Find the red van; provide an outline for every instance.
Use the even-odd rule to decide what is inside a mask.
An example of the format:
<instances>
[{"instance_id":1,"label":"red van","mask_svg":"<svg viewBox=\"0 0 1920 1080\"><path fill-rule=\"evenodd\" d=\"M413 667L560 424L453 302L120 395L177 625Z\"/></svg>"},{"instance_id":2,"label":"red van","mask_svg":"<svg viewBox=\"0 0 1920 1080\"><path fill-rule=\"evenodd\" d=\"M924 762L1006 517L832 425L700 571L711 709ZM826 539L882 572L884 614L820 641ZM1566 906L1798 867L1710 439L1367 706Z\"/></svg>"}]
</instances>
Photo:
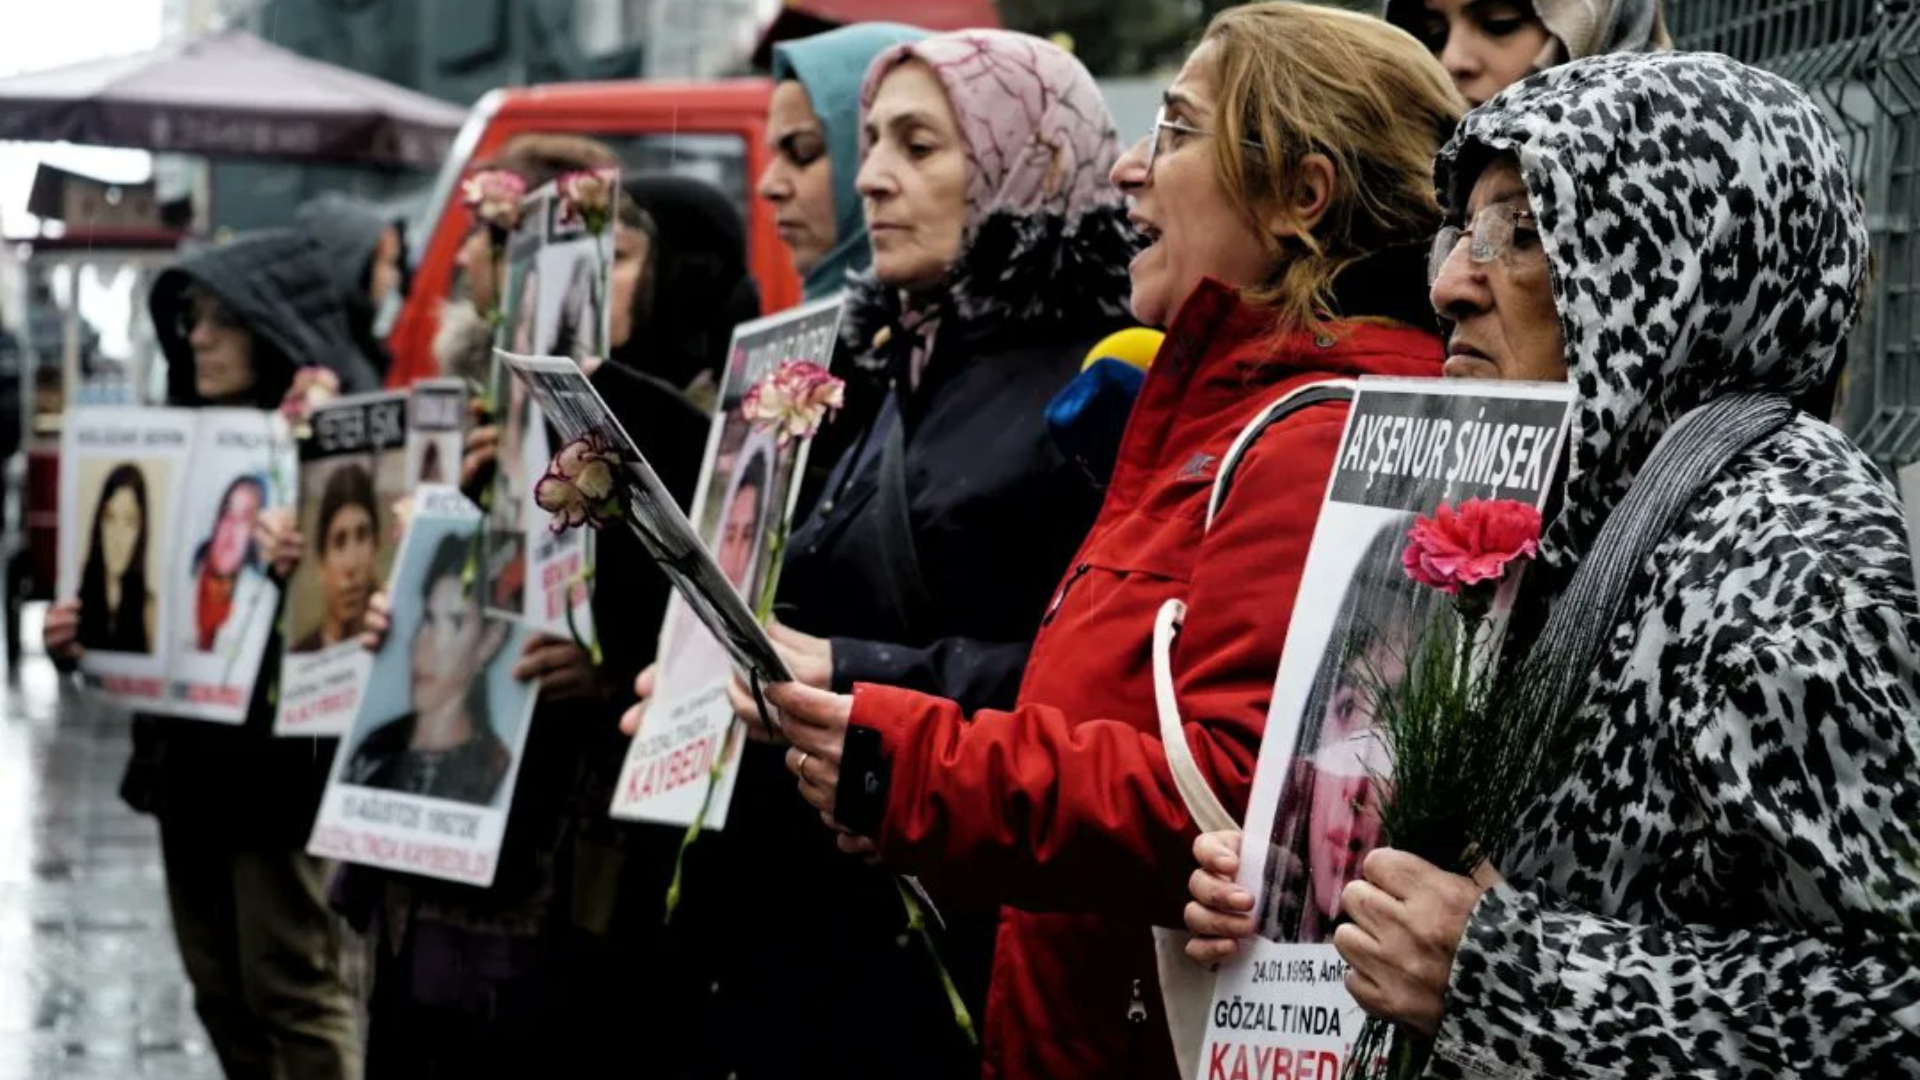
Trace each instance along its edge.
<instances>
[{"instance_id":1,"label":"red van","mask_svg":"<svg viewBox=\"0 0 1920 1080\"><path fill-rule=\"evenodd\" d=\"M469 224L466 211L456 203L458 183L473 162L486 160L514 136L531 133L566 133L594 137L617 151L626 171L669 171L710 181L736 201L747 222L748 265L759 285L763 311L783 310L801 300L800 283L774 225L771 209L753 193L769 157L765 129L772 82L762 77L692 82L633 81L560 84L492 91L474 106L429 196L429 224L420 252L410 292L388 339L394 360L388 383L396 387L436 373L431 349L440 307L453 279L455 255Z\"/></svg>"}]
</instances>

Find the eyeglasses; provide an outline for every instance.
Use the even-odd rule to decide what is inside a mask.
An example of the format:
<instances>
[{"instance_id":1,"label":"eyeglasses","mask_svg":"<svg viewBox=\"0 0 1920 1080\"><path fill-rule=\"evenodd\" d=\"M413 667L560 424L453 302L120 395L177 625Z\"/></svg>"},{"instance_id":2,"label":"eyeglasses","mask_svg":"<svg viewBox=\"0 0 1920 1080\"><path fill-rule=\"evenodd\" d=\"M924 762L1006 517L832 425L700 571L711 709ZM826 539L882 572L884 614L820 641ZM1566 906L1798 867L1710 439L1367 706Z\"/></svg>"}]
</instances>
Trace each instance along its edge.
<instances>
[{"instance_id":1,"label":"eyeglasses","mask_svg":"<svg viewBox=\"0 0 1920 1080\"><path fill-rule=\"evenodd\" d=\"M1429 258L1428 277L1430 286L1436 282L1462 238L1472 237L1467 252L1474 265L1485 265L1497 260L1511 268L1519 257L1531 258L1540 254L1536 217L1522 202L1511 200L1488 205L1474 216L1467 227L1443 226L1434 238ZM1516 237L1525 250L1516 251Z\"/></svg>"},{"instance_id":2,"label":"eyeglasses","mask_svg":"<svg viewBox=\"0 0 1920 1080\"><path fill-rule=\"evenodd\" d=\"M1212 137L1215 133L1174 120L1167 119L1167 110L1164 104L1156 110L1153 128L1149 136L1149 147L1145 169L1150 177L1157 158L1169 148L1164 145L1169 139L1170 132L1195 137ZM1242 144L1255 149L1263 149L1262 144L1253 140L1241 139Z\"/></svg>"}]
</instances>

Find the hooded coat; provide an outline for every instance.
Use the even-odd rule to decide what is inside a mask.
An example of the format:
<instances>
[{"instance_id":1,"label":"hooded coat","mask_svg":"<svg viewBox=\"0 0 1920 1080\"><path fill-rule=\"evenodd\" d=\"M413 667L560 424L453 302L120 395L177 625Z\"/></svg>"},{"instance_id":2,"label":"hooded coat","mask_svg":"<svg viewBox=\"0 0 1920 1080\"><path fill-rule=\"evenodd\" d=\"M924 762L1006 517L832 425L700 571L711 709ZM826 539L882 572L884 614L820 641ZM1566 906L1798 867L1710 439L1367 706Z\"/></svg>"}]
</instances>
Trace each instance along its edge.
<instances>
[{"instance_id":1,"label":"hooded coat","mask_svg":"<svg viewBox=\"0 0 1920 1080\"><path fill-rule=\"evenodd\" d=\"M1851 442L1823 422L1800 414L1737 455L1693 497L1636 570L1573 717L1579 742L1498 863L1508 881L1483 895L1458 946L1432 1076L1920 1076L1920 611L1899 507L1887 481ZM1563 503L1529 582L1551 608L1664 436L1684 414L1739 393L1798 396L1827 377L1859 301L1868 237L1842 154L1819 108L1790 83L1715 55L1616 55L1559 67L1522 82L1471 114L1436 166L1443 200L1457 217L1480 170L1496 153L1516 156L1548 259L1576 401Z\"/></svg>"},{"instance_id":2,"label":"hooded coat","mask_svg":"<svg viewBox=\"0 0 1920 1080\"><path fill-rule=\"evenodd\" d=\"M133 728L134 752L122 782L122 796L133 809L268 849L305 846L337 740L273 736L274 696L282 643L277 631L267 645L245 724L235 727L164 716L137 715ZM337 295L328 285L312 242L292 232L275 230L246 234L228 243L191 254L157 277L148 301L158 338L168 362L168 405L183 407L207 406L195 387L193 355L182 320L189 310L186 293L193 287L214 293L253 335L254 388L248 404L263 409L278 407L300 366L333 367L347 390L377 390L377 379L354 351Z\"/></svg>"},{"instance_id":3,"label":"hooded coat","mask_svg":"<svg viewBox=\"0 0 1920 1080\"><path fill-rule=\"evenodd\" d=\"M263 408L277 408L298 367L330 367L339 377L343 394L380 390L380 376L354 340L348 313L329 269L326 255L316 241L292 230L259 230L219 246L195 252L158 276L149 297L149 307L168 366L168 403L193 407L202 404L194 388L194 359L181 318L187 313L186 292L196 286L216 295L253 335L257 376L253 405Z\"/></svg>"},{"instance_id":4,"label":"hooded coat","mask_svg":"<svg viewBox=\"0 0 1920 1080\"><path fill-rule=\"evenodd\" d=\"M374 330L379 315L370 294L372 263L384 234L395 225L382 217L368 203L335 193L326 193L303 204L296 213L297 226L317 243L322 264L348 315L349 330L365 359L383 379L392 361L389 352Z\"/></svg>"}]
</instances>

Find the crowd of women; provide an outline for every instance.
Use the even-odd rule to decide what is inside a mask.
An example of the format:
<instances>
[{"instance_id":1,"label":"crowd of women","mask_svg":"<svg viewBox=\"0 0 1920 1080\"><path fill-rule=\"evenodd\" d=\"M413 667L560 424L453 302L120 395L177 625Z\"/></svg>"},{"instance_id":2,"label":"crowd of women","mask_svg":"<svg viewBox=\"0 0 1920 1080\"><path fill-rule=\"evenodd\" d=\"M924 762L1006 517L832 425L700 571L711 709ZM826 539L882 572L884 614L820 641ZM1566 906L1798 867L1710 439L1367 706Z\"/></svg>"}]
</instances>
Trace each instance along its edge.
<instances>
[{"instance_id":1,"label":"crowd of women","mask_svg":"<svg viewBox=\"0 0 1920 1080\"><path fill-rule=\"evenodd\" d=\"M604 815L624 736L644 727L666 586L629 535L605 530L594 601L605 657L536 635L514 672L542 686L495 885L484 890L317 862L302 852L332 745L271 736L267 701L241 729L142 716L126 794L159 817L175 924L201 1016L230 1078L513 1076L609 1069L660 1077L1179 1077L1150 928L1189 926L1196 960L1216 963L1255 929L1232 832L1197 836L1160 741L1151 662L1155 612L1170 598L1188 607L1172 678L1192 756L1228 808L1245 806L1277 665L1347 407L1333 400L1286 415L1240 456L1230 499L1209 515L1216 468L1246 424L1282 393L1333 376L1376 375L1570 381L1576 400L1563 477L1513 627L1574 677L1559 689L1580 718L1577 763L1471 878L1381 848L1342 893L1337 944L1362 1007L1436 1038L1433 1076L1920 1076L1920 612L1900 509L1885 478L1823 415L1869 275L1865 217L1822 111L1792 84L1721 57L1671 52L1656 0L1389 0L1380 18L1285 1L1228 8L1199 34L1148 133L1124 144L1088 71L1055 44L1015 33L851 26L775 48L769 166L759 182L811 297L847 292L837 368L850 379L849 407L823 434L788 547L772 635L797 681L769 689L777 733L736 693L751 736L727 828L688 851L679 914L662 920L679 830L615 823ZM627 179L616 217L612 352L592 380L680 499L691 495L708 425L702 405L734 324L758 312L738 211L702 182L648 173ZM277 404L298 365L363 355L365 296L386 243L360 244L337 312L271 274L280 235L239 241L183 261L153 295L177 404ZM1053 444L1042 415L1097 340L1134 322L1166 330L1107 474L1093 475ZM490 347L499 255L476 224L437 347L445 371L477 372ZM590 139L523 136L489 163L534 184L617 159ZM264 514L257 539L281 580L306 553L289 515ZM96 600L83 594L48 615L46 647L66 663ZM477 410L461 475L469 491L485 487L500 435ZM920 883L941 964L912 935L897 881ZM364 630L377 643L403 597L377 597ZM980 1035L957 1021L946 979Z\"/></svg>"}]
</instances>

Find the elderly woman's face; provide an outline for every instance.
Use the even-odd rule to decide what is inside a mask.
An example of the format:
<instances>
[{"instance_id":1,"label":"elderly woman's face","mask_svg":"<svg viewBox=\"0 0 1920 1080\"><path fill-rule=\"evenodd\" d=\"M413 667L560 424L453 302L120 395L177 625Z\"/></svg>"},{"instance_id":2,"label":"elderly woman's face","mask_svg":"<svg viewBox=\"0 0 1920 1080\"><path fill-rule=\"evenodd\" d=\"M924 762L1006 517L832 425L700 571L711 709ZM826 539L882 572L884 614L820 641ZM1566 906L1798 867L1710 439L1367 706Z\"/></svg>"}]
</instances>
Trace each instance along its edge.
<instances>
[{"instance_id":1,"label":"elderly woman's face","mask_svg":"<svg viewBox=\"0 0 1920 1080\"><path fill-rule=\"evenodd\" d=\"M1553 295L1550 270L1519 169L1511 158L1498 158L1483 171L1469 198L1465 227L1470 231L1443 257L1429 294L1436 313L1452 324L1445 373L1448 377L1563 382L1568 371L1560 322Z\"/></svg>"},{"instance_id":2,"label":"elderly woman's face","mask_svg":"<svg viewBox=\"0 0 1920 1080\"><path fill-rule=\"evenodd\" d=\"M1240 288L1259 284L1272 273L1272 257L1256 228L1235 204L1221 181L1209 137L1164 126L1149 133L1115 163L1109 178L1130 195L1130 218L1150 244L1130 263L1132 314L1143 324L1166 327L1203 278L1212 277ZM1205 42L1191 54L1165 96L1165 122L1211 133L1217 125L1213 42Z\"/></svg>"},{"instance_id":3,"label":"elderly woman's face","mask_svg":"<svg viewBox=\"0 0 1920 1080\"><path fill-rule=\"evenodd\" d=\"M772 205L780 238L789 249L796 269L802 276L814 270L832 250L838 240L832 166L824 125L815 112L803 83L789 79L777 83L771 98L768 122L768 138L772 152L759 183L758 194Z\"/></svg>"},{"instance_id":4,"label":"elderly woman's face","mask_svg":"<svg viewBox=\"0 0 1920 1080\"><path fill-rule=\"evenodd\" d=\"M928 65L912 59L895 67L881 82L863 123L869 148L856 180L868 226L873 252L873 270L880 281L897 288L919 290L938 286L961 253L966 217L968 173L966 145L946 92Z\"/></svg>"},{"instance_id":5,"label":"elderly woman's face","mask_svg":"<svg viewBox=\"0 0 1920 1080\"><path fill-rule=\"evenodd\" d=\"M1532 66L1551 38L1529 0L1425 0L1426 11L1416 34L1448 71L1463 96L1476 107L1531 72Z\"/></svg>"}]
</instances>

